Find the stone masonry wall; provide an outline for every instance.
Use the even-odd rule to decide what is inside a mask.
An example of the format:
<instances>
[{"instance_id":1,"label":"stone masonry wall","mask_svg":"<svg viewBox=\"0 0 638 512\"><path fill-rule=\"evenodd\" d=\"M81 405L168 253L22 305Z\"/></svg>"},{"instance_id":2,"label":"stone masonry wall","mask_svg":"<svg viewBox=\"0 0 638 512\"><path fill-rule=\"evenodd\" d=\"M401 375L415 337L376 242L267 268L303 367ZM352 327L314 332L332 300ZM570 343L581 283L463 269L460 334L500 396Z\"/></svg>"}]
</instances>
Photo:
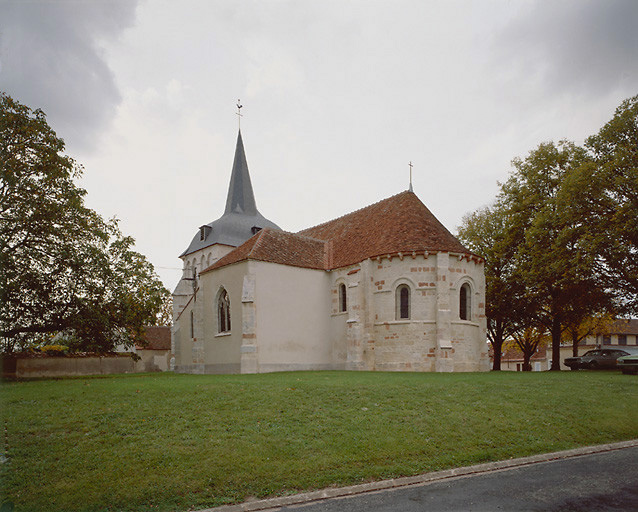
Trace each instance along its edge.
<instances>
[{"instance_id":1,"label":"stone masonry wall","mask_svg":"<svg viewBox=\"0 0 638 512\"><path fill-rule=\"evenodd\" d=\"M488 369L484 308L484 279L482 263L458 255L438 254L397 256L369 260L360 264L333 272L332 302L333 316L337 311L338 286L340 282L347 282L348 300L347 355L346 368L354 370L411 371L475 371ZM402 283L410 287L410 319L396 319L396 290ZM459 290L462 283L468 283L472 291L471 320L459 320Z\"/></svg>"}]
</instances>

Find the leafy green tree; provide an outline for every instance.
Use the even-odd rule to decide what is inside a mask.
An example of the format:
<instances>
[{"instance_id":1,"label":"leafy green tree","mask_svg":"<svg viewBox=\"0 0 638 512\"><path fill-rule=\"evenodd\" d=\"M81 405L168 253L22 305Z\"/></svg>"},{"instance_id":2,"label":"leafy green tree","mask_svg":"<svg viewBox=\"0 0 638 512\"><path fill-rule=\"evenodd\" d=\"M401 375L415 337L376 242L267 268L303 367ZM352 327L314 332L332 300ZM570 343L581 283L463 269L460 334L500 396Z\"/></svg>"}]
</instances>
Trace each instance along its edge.
<instances>
[{"instance_id":1,"label":"leafy green tree","mask_svg":"<svg viewBox=\"0 0 638 512\"><path fill-rule=\"evenodd\" d=\"M546 333L542 326L536 327L525 326L514 331L510 343L510 345L520 350L523 355L522 371L532 371L531 358L537 351L545 345L546 341Z\"/></svg>"},{"instance_id":2,"label":"leafy green tree","mask_svg":"<svg viewBox=\"0 0 638 512\"><path fill-rule=\"evenodd\" d=\"M0 99L0 336L3 350L9 352L27 346L43 334L66 333L73 339L76 349L100 351L109 351L119 344L129 346L142 339L144 324L153 324L162 302L168 294L148 261L132 249L133 239L122 235L114 221L107 222L84 205L85 191L75 185L74 180L81 175L82 169L74 160L63 154L64 143L47 124L45 114L40 110L32 110L2 93Z\"/></svg>"},{"instance_id":3,"label":"leafy green tree","mask_svg":"<svg viewBox=\"0 0 638 512\"><path fill-rule=\"evenodd\" d=\"M485 258L486 298L487 335L493 350L493 370L497 371L501 369L501 357L505 341L515 331L520 309L520 303L523 293L519 280L515 277L514 255L517 247L511 243L509 236L507 212L499 202L491 206L482 208L472 213L465 215L458 230L458 237L469 250Z\"/></svg>"},{"instance_id":4,"label":"leafy green tree","mask_svg":"<svg viewBox=\"0 0 638 512\"><path fill-rule=\"evenodd\" d=\"M540 323L550 333L552 342L552 370L560 370L560 345L563 331L572 314L583 318L605 307L607 298L600 290L594 267L595 256L582 241L589 227L569 213L574 197L562 191L563 184L569 175L588 163L588 156L585 150L568 141L557 143L543 143L523 160L517 159L513 160L514 172L502 187L501 198L506 205L512 222L510 242L517 247L515 258L518 276L525 287L525 293L529 305L528 318Z\"/></svg>"},{"instance_id":5,"label":"leafy green tree","mask_svg":"<svg viewBox=\"0 0 638 512\"><path fill-rule=\"evenodd\" d=\"M638 314L638 95L624 101L617 109L613 118L595 135L587 139L585 146L591 155L590 161L570 177L565 188L572 201L572 209L588 229L583 241L589 252L595 256L595 270L601 281L601 286L615 292L616 306L626 313Z\"/></svg>"},{"instance_id":6,"label":"leafy green tree","mask_svg":"<svg viewBox=\"0 0 638 512\"><path fill-rule=\"evenodd\" d=\"M567 321L564 332L564 340L572 345L572 357L578 357L578 351L579 343L590 335L605 334L609 333L612 326L615 320L615 316L610 313L601 313L589 316L579 321L573 316Z\"/></svg>"}]
</instances>

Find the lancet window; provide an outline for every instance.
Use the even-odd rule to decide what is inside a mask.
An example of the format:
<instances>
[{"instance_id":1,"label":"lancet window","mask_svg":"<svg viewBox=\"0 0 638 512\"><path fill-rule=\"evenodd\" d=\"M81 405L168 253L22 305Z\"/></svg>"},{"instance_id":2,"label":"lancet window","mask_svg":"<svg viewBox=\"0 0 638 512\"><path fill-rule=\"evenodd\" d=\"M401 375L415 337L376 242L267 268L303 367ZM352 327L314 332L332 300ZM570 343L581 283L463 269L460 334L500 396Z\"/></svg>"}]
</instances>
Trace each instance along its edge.
<instances>
[{"instance_id":1,"label":"lancet window","mask_svg":"<svg viewBox=\"0 0 638 512\"><path fill-rule=\"evenodd\" d=\"M467 282L461 286L460 290L459 303L459 315L461 320L471 320L471 292L469 284Z\"/></svg>"},{"instance_id":2,"label":"lancet window","mask_svg":"<svg viewBox=\"0 0 638 512\"><path fill-rule=\"evenodd\" d=\"M411 303L410 305L411 296L410 289L408 285L403 284L396 288L396 320L406 319L410 319L410 315Z\"/></svg>"},{"instance_id":3,"label":"lancet window","mask_svg":"<svg viewBox=\"0 0 638 512\"><path fill-rule=\"evenodd\" d=\"M230 306L230 302L227 291L223 289L219 292L217 304L218 320L218 332L223 333L230 332L231 328Z\"/></svg>"},{"instance_id":4,"label":"lancet window","mask_svg":"<svg viewBox=\"0 0 638 512\"><path fill-rule=\"evenodd\" d=\"M339 312L346 312L347 310L347 299L346 288L345 284L341 283L339 286Z\"/></svg>"}]
</instances>

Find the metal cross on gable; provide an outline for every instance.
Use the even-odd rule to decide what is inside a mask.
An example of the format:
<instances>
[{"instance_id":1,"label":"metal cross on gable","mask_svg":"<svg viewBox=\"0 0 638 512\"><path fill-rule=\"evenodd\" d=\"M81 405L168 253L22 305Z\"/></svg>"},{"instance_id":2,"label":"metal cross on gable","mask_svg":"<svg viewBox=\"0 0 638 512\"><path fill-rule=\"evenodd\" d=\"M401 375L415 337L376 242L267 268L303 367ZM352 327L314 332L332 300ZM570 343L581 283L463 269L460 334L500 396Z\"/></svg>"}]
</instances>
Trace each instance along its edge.
<instances>
[{"instance_id":1,"label":"metal cross on gable","mask_svg":"<svg viewBox=\"0 0 638 512\"><path fill-rule=\"evenodd\" d=\"M241 103L240 99L238 99L237 102L237 110L236 114L238 117L238 122L239 130L241 127L241 119L242 115L241 113L241 109L243 106Z\"/></svg>"},{"instance_id":2,"label":"metal cross on gable","mask_svg":"<svg viewBox=\"0 0 638 512\"><path fill-rule=\"evenodd\" d=\"M411 161L409 163L410 172L409 187L409 191L413 192L412 181L412 171L413 165Z\"/></svg>"}]
</instances>

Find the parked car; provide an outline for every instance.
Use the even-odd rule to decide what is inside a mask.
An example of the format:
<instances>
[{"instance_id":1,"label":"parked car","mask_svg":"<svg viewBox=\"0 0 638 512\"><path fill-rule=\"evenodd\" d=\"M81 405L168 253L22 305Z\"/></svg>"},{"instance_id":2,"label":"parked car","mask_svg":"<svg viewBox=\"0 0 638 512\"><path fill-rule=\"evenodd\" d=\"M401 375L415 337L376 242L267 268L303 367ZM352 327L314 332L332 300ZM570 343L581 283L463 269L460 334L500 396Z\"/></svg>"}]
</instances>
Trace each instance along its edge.
<instances>
[{"instance_id":1,"label":"parked car","mask_svg":"<svg viewBox=\"0 0 638 512\"><path fill-rule=\"evenodd\" d=\"M617 367L622 370L622 374L633 374L638 373L638 354L633 354L629 355L620 357L617 361Z\"/></svg>"},{"instance_id":2,"label":"parked car","mask_svg":"<svg viewBox=\"0 0 638 512\"><path fill-rule=\"evenodd\" d=\"M581 356L577 357L566 358L564 364L572 370L585 369L615 369L617 366L617 359L621 357L630 355L630 353L624 350L618 349L593 349L595 350L590 350Z\"/></svg>"}]
</instances>

